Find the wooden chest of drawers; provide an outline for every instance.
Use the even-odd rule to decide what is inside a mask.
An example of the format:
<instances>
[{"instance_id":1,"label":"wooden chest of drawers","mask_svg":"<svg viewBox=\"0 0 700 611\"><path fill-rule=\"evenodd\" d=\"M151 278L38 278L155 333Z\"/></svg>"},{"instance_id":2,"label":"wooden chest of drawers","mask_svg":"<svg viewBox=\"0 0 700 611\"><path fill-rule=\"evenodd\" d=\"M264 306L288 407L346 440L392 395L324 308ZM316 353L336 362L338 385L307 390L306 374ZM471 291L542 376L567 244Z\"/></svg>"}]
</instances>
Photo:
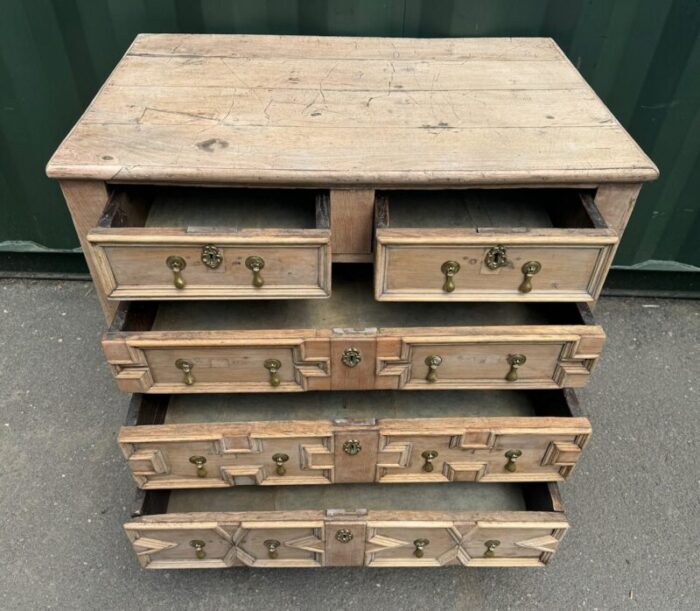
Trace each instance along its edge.
<instances>
[{"instance_id":1,"label":"wooden chest of drawers","mask_svg":"<svg viewBox=\"0 0 700 611\"><path fill-rule=\"evenodd\" d=\"M550 39L362 39L260 36L140 35L48 165L47 173L60 181L109 326L101 343L119 389L135 393L118 441L139 491L137 509L125 528L137 558L147 568L371 566L540 566L548 563L568 527L556 484L569 478L592 432L572 389L586 384L606 338L591 314L642 184L659 173Z\"/></svg>"}]
</instances>

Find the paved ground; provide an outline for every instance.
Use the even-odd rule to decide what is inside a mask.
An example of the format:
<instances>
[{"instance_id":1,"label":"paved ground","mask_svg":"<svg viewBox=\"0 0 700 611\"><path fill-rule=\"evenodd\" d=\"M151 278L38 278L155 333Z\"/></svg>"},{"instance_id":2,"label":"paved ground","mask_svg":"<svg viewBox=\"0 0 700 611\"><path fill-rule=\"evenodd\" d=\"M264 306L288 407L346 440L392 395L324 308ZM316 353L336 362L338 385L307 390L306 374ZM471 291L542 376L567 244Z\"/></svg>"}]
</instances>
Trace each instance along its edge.
<instances>
[{"instance_id":1,"label":"paved ground","mask_svg":"<svg viewBox=\"0 0 700 611\"><path fill-rule=\"evenodd\" d=\"M572 528L551 565L543 570L463 569L409 570L331 569L319 570L142 571L137 565L121 529L135 492L114 440L127 408L127 397L118 393L103 361L98 341L103 324L90 283L0 281L0 556L0 608L11 609L257 609L521 609L697 609L700 604L700 489L697 440L700 436L700 301L603 299L596 314L610 336L605 355L588 388L580 394L594 426L594 438L571 481L562 488Z\"/></svg>"}]
</instances>

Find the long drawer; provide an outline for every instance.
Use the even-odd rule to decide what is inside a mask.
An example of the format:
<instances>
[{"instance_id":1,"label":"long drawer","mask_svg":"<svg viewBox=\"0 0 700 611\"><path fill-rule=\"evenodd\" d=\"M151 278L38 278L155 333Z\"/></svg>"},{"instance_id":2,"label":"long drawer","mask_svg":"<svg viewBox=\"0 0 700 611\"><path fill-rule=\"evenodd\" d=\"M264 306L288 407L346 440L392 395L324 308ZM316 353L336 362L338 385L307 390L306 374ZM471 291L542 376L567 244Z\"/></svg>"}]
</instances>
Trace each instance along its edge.
<instances>
[{"instance_id":1,"label":"long drawer","mask_svg":"<svg viewBox=\"0 0 700 611\"><path fill-rule=\"evenodd\" d=\"M328 300L206 302L200 303L138 302L121 304L112 326L103 339L105 354L120 388L127 392L184 393L219 392L278 392L307 390L560 388L584 386L601 351L605 336L585 304L521 303L409 303L378 303L371 294L371 268L341 267L334 275L334 296Z\"/></svg>"},{"instance_id":2,"label":"long drawer","mask_svg":"<svg viewBox=\"0 0 700 611\"><path fill-rule=\"evenodd\" d=\"M213 488L246 485L296 485L346 483L400 483L561 481L569 477L592 433L588 419L582 416L573 390L540 391L452 391L401 393L394 391L347 392L349 391L272 395L134 395L126 424L119 433L119 443L138 487L148 489Z\"/></svg>"},{"instance_id":3,"label":"long drawer","mask_svg":"<svg viewBox=\"0 0 700 611\"><path fill-rule=\"evenodd\" d=\"M594 192L582 189L480 189L437 191L387 191L376 194L376 233L375 296L382 301L561 301L588 302L597 299L611 262L618 236L605 222L594 202Z\"/></svg>"},{"instance_id":4,"label":"long drawer","mask_svg":"<svg viewBox=\"0 0 700 611\"><path fill-rule=\"evenodd\" d=\"M446 486L420 486L408 484L393 486L353 484L322 487L252 487L225 490L141 492L134 520L124 526L141 566L160 569L188 568L365 566L372 567L430 567L460 565L478 567L539 567L545 565L556 551L568 527L556 484L528 484L480 486L464 482Z\"/></svg>"},{"instance_id":5,"label":"long drawer","mask_svg":"<svg viewBox=\"0 0 700 611\"><path fill-rule=\"evenodd\" d=\"M96 280L101 283L108 298L118 300L284 299L329 297L330 291L330 229L327 191L298 190L162 187L115 187L99 224L87 234L96 262Z\"/></svg>"}]
</instances>

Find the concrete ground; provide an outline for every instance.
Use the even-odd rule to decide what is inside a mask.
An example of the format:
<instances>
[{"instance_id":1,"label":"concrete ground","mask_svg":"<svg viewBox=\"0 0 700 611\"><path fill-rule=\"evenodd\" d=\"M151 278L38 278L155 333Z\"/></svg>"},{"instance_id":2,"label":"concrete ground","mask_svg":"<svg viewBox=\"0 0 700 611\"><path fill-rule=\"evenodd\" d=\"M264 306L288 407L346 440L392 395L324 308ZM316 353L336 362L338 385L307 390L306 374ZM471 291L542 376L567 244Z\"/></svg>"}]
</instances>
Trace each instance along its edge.
<instances>
[{"instance_id":1,"label":"concrete ground","mask_svg":"<svg viewBox=\"0 0 700 611\"><path fill-rule=\"evenodd\" d=\"M99 340L104 325L90 282L4 281L0 283L0 609L217 609L431 609L698 609L700 605L700 489L697 440L700 436L700 301L603 298L596 312L609 337L604 356L588 387L580 393L583 406L593 421L594 437L571 480L561 487L572 528L547 569L384 569L146 571L139 568L122 530L135 490L115 442L126 411L128 398L118 392L104 362Z\"/></svg>"}]
</instances>

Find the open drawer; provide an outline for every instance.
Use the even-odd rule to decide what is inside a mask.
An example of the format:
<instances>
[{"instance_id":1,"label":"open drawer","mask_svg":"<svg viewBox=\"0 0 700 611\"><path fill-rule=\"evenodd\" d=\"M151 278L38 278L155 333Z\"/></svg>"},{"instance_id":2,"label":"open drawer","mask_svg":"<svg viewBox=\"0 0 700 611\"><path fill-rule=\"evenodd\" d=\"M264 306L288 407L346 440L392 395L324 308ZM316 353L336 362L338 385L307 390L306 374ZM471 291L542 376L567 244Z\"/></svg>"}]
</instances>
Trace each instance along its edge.
<instances>
[{"instance_id":1,"label":"open drawer","mask_svg":"<svg viewBox=\"0 0 700 611\"><path fill-rule=\"evenodd\" d=\"M350 484L332 486L278 487L254 487L201 491L141 491L134 519L124 527L140 562L143 567L168 569L181 568L363 566L376 567L433 567L451 565L483 567L538 567L546 564L558 547L568 527L556 484L497 484L489 486L461 482L446 486Z\"/></svg>"},{"instance_id":2,"label":"open drawer","mask_svg":"<svg viewBox=\"0 0 700 611\"><path fill-rule=\"evenodd\" d=\"M120 445L137 485L145 489L208 488L248 485L297 485L343 483L400 483L558 481L568 478L591 434L589 419L582 416L573 390L542 391L452 391L401 393L397 391L350 392L346 391L274 395L134 395L126 424L119 433Z\"/></svg>"},{"instance_id":3,"label":"open drawer","mask_svg":"<svg viewBox=\"0 0 700 611\"><path fill-rule=\"evenodd\" d=\"M330 236L327 192L307 190L160 187L129 186L115 188L99 224L88 233L87 239L94 249L98 278L109 298L119 300L180 299L269 299L322 298L330 295Z\"/></svg>"},{"instance_id":4,"label":"open drawer","mask_svg":"<svg viewBox=\"0 0 700 611\"><path fill-rule=\"evenodd\" d=\"M355 266L335 266L333 297L329 300L202 302L134 302L121 304L110 330L102 337L105 354L120 388L126 392L185 393L231 392L276 392L314 390L517 388L560 388L584 386L601 351L605 337L585 304L554 303L416 303L406 304L378 303L371 296L371 269Z\"/></svg>"},{"instance_id":5,"label":"open drawer","mask_svg":"<svg viewBox=\"0 0 700 611\"><path fill-rule=\"evenodd\" d=\"M609 268L618 238L615 232L607 227L595 205L592 192L573 189L471 189L443 191L378 191L376 200L375 295L380 301L565 301L588 302L597 299Z\"/></svg>"}]
</instances>

